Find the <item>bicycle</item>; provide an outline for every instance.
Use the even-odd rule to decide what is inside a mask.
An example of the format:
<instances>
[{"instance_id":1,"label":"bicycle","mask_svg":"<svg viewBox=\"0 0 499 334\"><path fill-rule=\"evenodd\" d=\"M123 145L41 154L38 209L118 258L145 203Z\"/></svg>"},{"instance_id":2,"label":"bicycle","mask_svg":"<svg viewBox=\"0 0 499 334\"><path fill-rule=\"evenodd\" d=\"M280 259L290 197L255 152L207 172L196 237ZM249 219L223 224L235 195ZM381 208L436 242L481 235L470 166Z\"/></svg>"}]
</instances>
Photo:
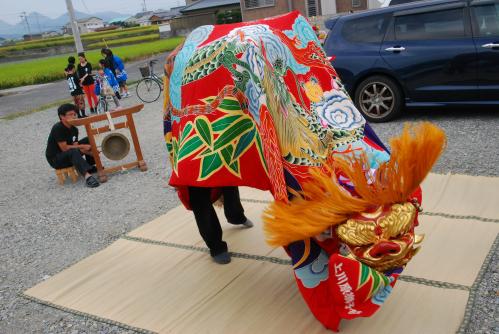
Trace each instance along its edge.
<instances>
[{"instance_id":1,"label":"bicycle","mask_svg":"<svg viewBox=\"0 0 499 334\"><path fill-rule=\"evenodd\" d=\"M154 60L150 60L147 67L140 67L139 69L143 78L137 83L136 90L137 97L142 101L148 103L154 102L160 97L163 90L163 82L161 78L154 73L153 65L158 61Z\"/></svg>"},{"instance_id":2,"label":"bicycle","mask_svg":"<svg viewBox=\"0 0 499 334\"><path fill-rule=\"evenodd\" d=\"M98 96L98 102L96 108L96 112L97 114L101 114L106 112L109 111L109 104L108 99L112 99L112 97L104 94L102 86L105 84L101 83L101 91L99 95ZM94 75L94 81L96 82L99 80L97 75Z\"/></svg>"},{"instance_id":3,"label":"bicycle","mask_svg":"<svg viewBox=\"0 0 499 334\"><path fill-rule=\"evenodd\" d=\"M109 104L107 100L109 98L113 99L111 97L103 95L99 95L99 99L97 107L97 114L99 114L107 112L109 109Z\"/></svg>"}]
</instances>

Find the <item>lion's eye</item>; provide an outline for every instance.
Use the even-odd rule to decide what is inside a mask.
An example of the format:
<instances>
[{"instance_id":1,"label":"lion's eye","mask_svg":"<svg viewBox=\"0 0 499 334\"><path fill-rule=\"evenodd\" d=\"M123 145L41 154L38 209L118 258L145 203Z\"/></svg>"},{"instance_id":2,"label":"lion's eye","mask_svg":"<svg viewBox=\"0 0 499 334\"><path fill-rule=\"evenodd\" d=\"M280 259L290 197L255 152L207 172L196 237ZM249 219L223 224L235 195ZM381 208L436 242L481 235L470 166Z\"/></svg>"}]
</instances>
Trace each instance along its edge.
<instances>
[{"instance_id":1,"label":"lion's eye","mask_svg":"<svg viewBox=\"0 0 499 334\"><path fill-rule=\"evenodd\" d=\"M400 231L400 233L399 233L395 236L390 237L391 240L395 240L400 239L407 233L404 231Z\"/></svg>"}]
</instances>

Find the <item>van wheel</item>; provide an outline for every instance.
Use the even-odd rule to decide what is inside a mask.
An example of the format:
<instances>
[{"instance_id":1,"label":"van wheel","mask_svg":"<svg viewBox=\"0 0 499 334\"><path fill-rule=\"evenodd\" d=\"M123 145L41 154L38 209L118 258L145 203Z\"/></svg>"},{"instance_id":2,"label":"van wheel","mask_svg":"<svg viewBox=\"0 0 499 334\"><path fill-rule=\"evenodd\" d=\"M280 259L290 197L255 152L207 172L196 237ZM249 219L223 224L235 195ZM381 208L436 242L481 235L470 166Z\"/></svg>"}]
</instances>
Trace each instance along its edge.
<instances>
[{"instance_id":1,"label":"van wheel","mask_svg":"<svg viewBox=\"0 0 499 334\"><path fill-rule=\"evenodd\" d=\"M384 76L373 76L366 79L359 84L355 92L355 103L357 107L368 121L373 122L384 122L392 120L402 111L403 105L403 94L396 82L389 78Z\"/></svg>"}]
</instances>

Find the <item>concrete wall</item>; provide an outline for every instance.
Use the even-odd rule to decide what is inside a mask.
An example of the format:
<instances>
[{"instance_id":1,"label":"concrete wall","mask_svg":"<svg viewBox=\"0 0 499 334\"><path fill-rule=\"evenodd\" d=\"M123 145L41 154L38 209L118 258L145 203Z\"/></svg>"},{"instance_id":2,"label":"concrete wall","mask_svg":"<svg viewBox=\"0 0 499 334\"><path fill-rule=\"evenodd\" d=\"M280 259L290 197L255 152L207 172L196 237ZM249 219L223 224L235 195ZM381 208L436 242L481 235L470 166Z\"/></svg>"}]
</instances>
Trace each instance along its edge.
<instances>
[{"instance_id":1,"label":"concrete wall","mask_svg":"<svg viewBox=\"0 0 499 334\"><path fill-rule=\"evenodd\" d=\"M380 0L368 0L368 8L370 9L379 8L383 6L385 2L386 1Z\"/></svg>"},{"instance_id":2,"label":"concrete wall","mask_svg":"<svg viewBox=\"0 0 499 334\"><path fill-rule=\"evenodd\" d=\"M10 52L4 57L0 57L0 63L5 63L22 60L27 60L59 55L63 54L74 53L76 52L74 45L64 45L62 46L57 46L46 48L35 49L16 51ZM63 69L65 64L62 64L61 67Z\"/></svg>"},{"instance_id":3,"label":"concrete wall","mask_svg":"<svg viewBox=\"0 0 499 334\"><path fill-rule=\"evenodd\" d=\"M322 14L323 15L329 15L337 13L336 5L336 1L334 0L321 0Z\"/></svg>"},{"instance_id":4,"label":"concrete wall","mask_svg":"<svg viewBox=\"0 0 499 334\"><path fill-rule=\"evenodd\" d=\"M173 35L182 36L186 36L193 30L197 27L204 25L210 25L216 23L216 18L214 13L208 12L210 13L202 13L182 16L174 19L170 22L171 28Z\"/></svg>"}]
</instances>

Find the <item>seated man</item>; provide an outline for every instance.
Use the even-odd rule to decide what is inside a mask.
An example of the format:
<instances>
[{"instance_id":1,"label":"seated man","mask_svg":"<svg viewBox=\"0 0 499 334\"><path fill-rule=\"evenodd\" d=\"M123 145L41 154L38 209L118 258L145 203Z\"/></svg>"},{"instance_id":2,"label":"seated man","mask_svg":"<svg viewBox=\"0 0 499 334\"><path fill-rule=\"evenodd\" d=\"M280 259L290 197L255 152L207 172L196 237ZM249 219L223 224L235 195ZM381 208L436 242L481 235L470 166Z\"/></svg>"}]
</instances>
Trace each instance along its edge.
<instances>
[{"instance_id":1,"label":"seated man","mask_svg":"<svg viewBox=\"0 0 499 334\"><path fill-rule=\"evenodd\" d=\"M48 162L53 168L58 169L66 168L72 166L76 168L80 174L84 176L85 180L87 186L92 188L100 186L98 180L93 177L91 173L96 171L94 160L92 154L88 139L85 137L78 141L78 129L69 123L70 120L77 118L77 107L72 104L63 104L58 109L58 114L60 121L53 126L48 139L46 151L46 158ZM84 153L86 160L82 156Z\"/></svg>"}]
</instances>

